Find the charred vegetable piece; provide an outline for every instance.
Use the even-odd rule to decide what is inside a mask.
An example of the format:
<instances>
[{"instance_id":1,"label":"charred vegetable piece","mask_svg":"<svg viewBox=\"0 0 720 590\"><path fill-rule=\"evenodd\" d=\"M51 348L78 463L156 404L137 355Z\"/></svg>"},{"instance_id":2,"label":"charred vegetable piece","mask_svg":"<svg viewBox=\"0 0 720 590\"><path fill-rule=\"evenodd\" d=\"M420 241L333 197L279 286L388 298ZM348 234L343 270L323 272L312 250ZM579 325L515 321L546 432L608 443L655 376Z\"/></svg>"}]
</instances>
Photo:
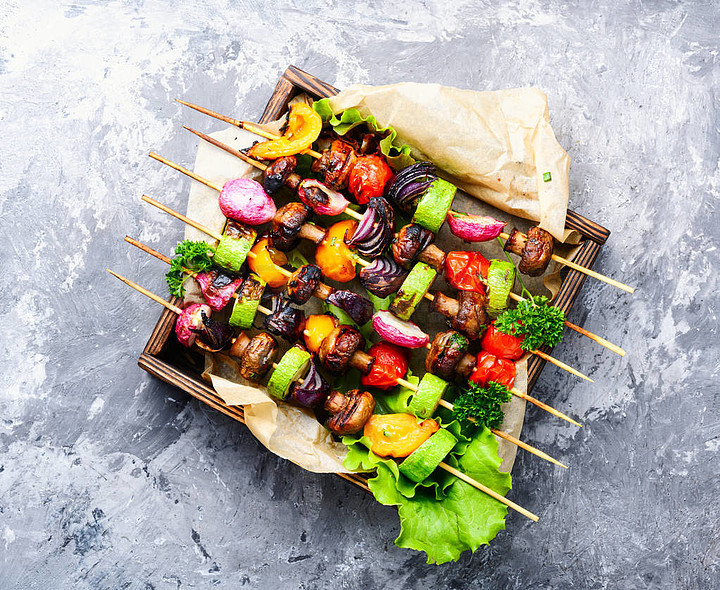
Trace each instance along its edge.
<instances>
[{"instance_id":1,"label":"charred vegetable piece","mask_svg":"<svg viewBox=\"0 0 720 590\"><path fill-rule=\"evenodd\" d=\"M289 300L299 305L303 305L312 297L320 282L322 275L321 269L317 266L312 264L306 264L295 270L287 280L285 293Z\"/></svg>"},{"instance_id":2,"label":"charred vegetable piece","mask_svg":"<svg viewBox=\"0 0 720 590\"><path fill-rule=\"evenodd\" d=\"M396 237L395 241L392 246L392 255L396 263L406 268L410 268L418 257L434 240L434 234L430 231L417 224L410 224L401 228Z\"/></svg>"},{"instance_id":3,"label":"charred vegetable piece","mask_svg":"<svg viewBox=\"0 0 720 590\"><path fill-rule=\"evenodd\" d=\"M233 221L228 221L224 234L217 246L213 258L213 262L217 265L236 273L240 272L249 251L250 251L257 236L257 232L253 229L242 225Z\"/></svg>"},{"instance_id":4,"label":"charred vegetable piece","mask_svg":"<svg viewBox=\"0 0 720 590\"><path fill-rule=\"evenodd\" d=\"M448 382L430 373L425 373L418 386L417 390L413 396L408 409L412 414L421 418L428 418L432 416L449 385Z\"/></svg>"},{"instance_id":5,"label":"charred vegetable piece","mask_svg":"<svg viewBox=\"0 0 720 590\"><path fill-rule=\"evenodd\" d=\"M361 269L358 274L360 281L367 291L380 298L384 298L398 291L404 280L407 275L406 271L392 260L385 257L378 257L370 265Z\"/></svg>"},{"instance_id":6,"label":"charred vegetable piece","mask_svg":"<svg viewBox=\"0 0 720 590\"><path fill-rule=\"evenodd\" d=\"M287 263L287 258L285 254L269 246L267 238L263 238L254 245L251 250L253 255L248 262L250 269L266 282L272 288L277 288L285 285L287 279L284 273L278 268Z\"/></svg>"},{"instance_id":7,"label":"charred vegetable piece","mask_svg":"<svg viewBox=\"0 0 720 590\"><path fill-rule=\"evenodd\" d=\"M377 257L392 243L394 235L394 212L388 201L381 197L373 197L369 202L366 210L359 224L352 235L348 234L345 239L347 244L357 250L360 254L373 258Z\"/></svg>"},{"instance_id":8,"label":"charred vegetable piece","mask_svg":"<svg viewBox=\"0 0 720 590\"><path fill-rule=\"evenodd\" d=\"M279 191L293 173L297 165L297 160L295 156L286 156L273 160L263 173L263 187L268 194L273 194Z\"/></svg>"},{"instance_id":9,"label":"charred vegetable piece","mask_svg":"<svg viewBox=\"0 0 720 590\"><path fill-rule=\"evenodd\" d=\"M327 297L326 301L344 310L358 325L362 326L372 319L374 308L372 303L363 297L349 290L335 290Z\"/></svg>"},{"instance_id":10,"label":"charred vegetable piece","mask_svg":"<svg viewBox=\"0 0 720 590\"><path fill-rule=\"evenodd\" d=\"M526 243L526 236L521 231L516 228L513 228L510 233L508 238L505 243L504 248L505 251L521 256Z\"/></svg>"},{"instance_id":11,"label":"charred vegetable piece","mask_svg":"<svg viewBox=\"0 0 720 590\"><path fill-rule=\"evenodd\" d=\"M260 332L250 340L244 350L240 360L240 373L243 378L255 382L261 380L271 367L276 357L278 350L278 345L274 338L266 333Z\"/></svg>"},{"instance_id":12,"label":"charred vegetable piece","mask_svg":"<svg viewBox=\"0 0 720 590\"><path fill-rule=\"evenodd\" d=\"M318 137L322 129L322 119L309 105L303 102L292 104L289 115L287 128L283 137L273 140L255 144L249 151L250 156L257 159L270 160L285 156L297 154L309 148Z\"/></svg>"},{"instance_id":13,"label":"charred vegetable piece","mask_svg":"<svg viewBox=\"0 0 720 590\"><path fill-rule=\"evenodd\" d=\"M433 310L442 314L448 318L449 323L452 328L461 332L471 340L476 340L484 331L490 320L486 311L487 299L484 293L469 291L458 291L458 300L450 298L439 292L436 293L432 306Z\"/></svg>"},{"instance_id":14,"label":"charred vegetable piece","mask_svg":"<svg viewBox=\"0 0 720 590\"><path fill-rule=\"evenodd\" d=\"M414 323L407 321L401 320L388 311L380 310L373 317L373 326L376 332L384 339L399 346L412 349L424 347L429 341L429 336L424 332Z\"/></svg>"},{"instance_id":15,"label":"charred vegetable piece","mask_svg":"<svg viewBox=\"0 0 720 590\"><path fill-rule=\"evenodd\" d=\"M321 407L329 394L331 390L330 386L323 378L317 369L314 360L310 359L309 370L303 380L301 385L299 381L295 381L291 384L289 395L286 399L294 402L301 406L311 408L316 408Z\"/></svg>"},{"instance_id":16,"label":"charred vegetable piece","mask_svg":"<svg viewBox=\"0 0 720 590\"><path fill-rule=\"evenodd\" d=\"M216 269L213 269L207 272L196 273L195 278L199 284L204 297L206 301L213 311L219 311L223 309L243 282L243 278L234 278L223 272Z\"/></svg>"},{"instance_id":17,"label":"charred vegetable piece","mask_svg":"<svg viewBox=\"0 0 720 590\"><path fill-rule=\"evenodd\" d=\"M272 298L272 313L265 318L264 324L265 328L273 334L283 338L290 342L294 342L300 338L303 332L305 323L305 316L302 310L293 307L285 300L280 297L276 296Z\"/></svg>"},{"instance_id":18,"label":"charred vegetable piece","mask_svg":"<svg viewBox=\"0 0 720 590\"><path fill-rule=\"evenodd\" d=\"M331 332L323 341L318 351L318 356L322 364L323 368L333 375L341 375L345 373L350 363L350 359L356 351L364 349L365 343L365 339L357 329L351 326L345 325L340 325Z\"/></svg>"},{"instance_id":19,"label":"charred vegetable piece","mask_svg":"<svg viewBox=\"0 0 720 590\"><path fill-rule=\"evenodd\" d=\"M256 313L266 285L265 281L256 275L251 274L243 283L241 288L234 303L229 322L230 326L246 329L252 327Z\"/></svg>"},{"instance_id":20,"label":"charred vegetable piece","mask_svg":"<svg viewBox=\"0 0 720 590\"><path fill-rule=\"evenodd\" d=\"M229 355L236 358L240 360L251 339L243 332L241 332L234 341L228 352Z\"/></svg>"},{"instance_id":21,"label":"charred vegetable piece","mask_svg":"<svg viewBox=\"0 0 720 590\"><path fill-rule=\"evenodd\" d=\"M465 354L469 345L468 339L456 331L451 330L444 332L438 333L432 343L431 348L425 359L425 365L426 371L444 379L450 380L454 377L455 369L458 364Z\"/></svg>"},{"instance_id":22,"label":"charred vegetable piece","mask_svg":"<svg viewBox=\"0 0 720 590\"><path fill-rule=\"evenodd\" d=\"M298 202L293 202L285 205L278 210L273 218L271 230L269 237L269 245L283 252L287 252L293 249L299 240L301 229L311 216L311 209Z\"/></svg>"},{"instance_id":23,"label":"charred vegetable piece","mask_svg":"<svg viewBox=\"0 0 720 590\"><path fill-rule=\"evenodd\" d=\"M430 266L422 262L418 262L409 273L389 308L389 310L403 320L408 320L414 312L416 307L424 297L438 273Z\"/></svg>"},{"instance_id":24,"label":"charred vegetable piece","mask_svg":"<svg viewBox=\"0 0 720 590\"><path fill-rule=\"evenodd\" d=\"M387 342L381 342L374 345L369 349L368 354L374 359L369 373L361 375L361 384L365 387L373 387L383 390L387 390L397 387L397 378L404 378L407 373L409 362L409 355L408 350Z\"/></svg>"},{"instance_id":25,"label":"charred vegetable piece","mask_svg":"<svg viewBox=\"0 0 720 590\"><path fill-rule=\"evenodd\" d=\"M227 324L218 322L210 317L210 313L205 310L200 310L200 315L202 322L198 328L191 326L190 330L198 335L198 344L202 344L202 347L212 352L216 352L224 349L232 345L233 331Z\"/></svg>"},{"instance_id":26,"label":"charred vegetable piece","mask_svg":"<svg viewBox=\"0 0 720 590\"><path fill-rule=\"evenodd\" d=\"M447 254L444 263L445 278L450 285L457 289L468 290L485 293L486 289L484 281L486 280L490 263L483 255L475 251L452 251Z\"/></svg>"},{"instance_id":27,"label":"charred vegetable piece","mask_svg":"<svg viewBox=\"0 0 720 590\"><path fill-rule=\"evenodd\" d=\"M481 345L483 350L501 359L519 360L525 352L522 345L524 339L524 335L516 336L505 334L496 329L493 323L491 324L484 336Z\"/></svg>"},{"instance_id":28,"label":"charred vegetable piece","mask_svg":"<svg viewBox=\"0 0 720 590\"><path fill-rule=\"evenodd\" d=\"M315 261L322 270L324 276L339 282L350 282L356 275L354 256L344 241L345 236L353 234L358 223L349 219L333 224L327 231L322 241L315 250Z\"/></svg>"},{"instance_id":29,"label":"charred vegetable piece","mask_svg":"<svg viewBox=\"0 0 720 590\"><path fill-rule=\"evenodd\" d=\"M375 400L369 392L363 392L356 389L348 391L344 394L334 391L326 398L323 408L332 415L326 420L325 425L330 431L339 436L354 434L361 431L372 414L375 406Z\"/></svg>"},{"instance_id":30,"label":"charred vegetable piece","mask_svg":"<svg viewBox=\"0 0 720 590\"><path fill-rule=\"evenodd\" d=\"M401 473L413 481L417 482L421 482L428 478L458 442L456 437L451 433L444 429L440 429L426 441L413 453L398 466Z\"/></svg>"},{"instance_id":31,"label":"charred vegetable piece","mask_svg":"<svg viewBox=\"0 0 720 590\"><path fill-rule=\"evenodd\" d=\"M554 247L554 241L552 235L538 227L534 226L528 230L526 242L518 269L522 273L531 276L539 276L543 274L547 268L551 260Z\"/></svg>"},{"instance_id":32,"label":"charred vegetable piece","mask_svg":"<svg viewBox=\"0 0 720 590\"><path fill-rule=\"evenodd\" d=\"M207 305L195 303L186 307L178 317L175 326L175 330L178 341L184 346L189 347L193 345L197 337L196 330L201 328L203 324L202 312L209 316L211 313L211 308Z\"/></svg>"},{"instance_id":33,"label":"charred vegetable piece","mask_svg":"<svg viewBox=\"0 0 720 590\"><path fill-rule=\"evenodd\" d=\"M312 170L323 175L326 184L331 188L337 190L341 190L347 187L348 179L351 172L357 160L356 154L352 145L339 139L335 139L332 143L329 149L323 152L322 157L314 162L312 166Z\"/></svg>"},{"instance_id":34,"label":"charred vegetable piece","mask_svg":"<svg viewBox=\"0 0 720 590\"><path fill-rule=\"evenodd\" d=\"M442 179L438 178L430 186L420 199L415 210L412 221L421 225L434 233L438 232L451 208L457 189L454 185Z\"/></svg>"},{"instance_id":35,"label":"charred vegetable piece","mask_svg":"<svg viewBox=\"0 0 720 590\"><path fill-rule=\"evenodd\" d=\"M508 298L513 286L515 278L515 268L513 264L508 261L497 260L493 260L488 270L488 277L487 281L488 291L487 313L492 317L496 317L506 309L508 305Z\"/></svg>"},{"instance_id":36,"label":"charred vegetable piece","mask_svg":"<svg viewBox=\"0 0 720 590\"><path fill-rule=\"evenodd\" d=\"M320 215L327 215L334 216L343 213L346 209L349 203L341 193L331 189L315 179L306 179L301 182L297 189L298 196L302 202L316 213Z\"/></svg>"},{"instance_id":37,"label":"charred vegetable piece","mask_svg":"<svg viewBox=\"0 0 720 590\"><path fill-rule=\"evenodd\" d=\"M366 204L371 199L375 197L380 197L384 194L386 186L393 177L393 172L386 162L383 156L376 155L365 155L358 158L354 164L350 173L348 181L348 189L355 198L358 204Z\"/></svg>"},{"instance_id":38,"label":"charred vegetable piece","mask_svg":"<svg viewBox=\"0 0 720 590\"><path fill-rule=\"evenodd\" d=\"M475 368L469 377L469 381L476 383L482 387L487 387L488 383L492 381L500 384L508 388L512 388L516 374L516 365L512 360L499 358L485 351L481 351L478 355Z\"/></svg>"},{"instance_id":39,"label":"charred vegetable piece","mask_svg":"<svg viewBox=\"0 0 720 590\"><path fill-rule=\"evenodd\" d=\"M271 220L276 212L276 207L274 202L266 192L261 184L254 180L246 178L228 180L223 186L218 201L220 209L226 217L251 226L262 224Z\"/></svg>"},{"instance_id":40,"label":"charred vegetable piece","mask_svg":"<svg viewBox=\"0 0 720 590\"><path fill-rule=\"evenodd\" d=\"M293 383L302 379L307 374L311 359L311 355L298 344L288 350L283 356L272 373L267 385L268 394L282 400L286 398Z\"/></svg>"},{"instance_id":41,"label":"charred vegetable piece","mask_svg":"<svg viewBox=\"0 0 720 590\"><path fill-rule=\"evenodd\" d=\"M441 428L435 420L424 420L420 422L412 414L388 414L384 415L374 414L365 424L363 434L370 442L372 452L378 456L399 458L406 457L415 451Z\"/></svg>"},{"instance_id":42,"label":"charred vegetable piece","mask_svg":"<svg viewBox=\"0 0 720 590\"><path fill-rule=\"evenodd\" d=\"M506 223L497 220L489 216L471 215L453 211L449 211L447 218L451 232L456 236L467 242L485 242L497 238L505 227Z\"/></svg>"},{"instance_id":43,"label":"charred vegetable piece","mask_svg":"<svg viewBox=\"0 0 720 590\"><path fill-rule=\"evenodd\" d=\"M407 212L411 212L415 204L435 180L438 178L433 165L429 162L419 162L404 169L398 173L390 187L387 195L389 200L396 206L402 210Z\"/></svg>"}]
</instances>

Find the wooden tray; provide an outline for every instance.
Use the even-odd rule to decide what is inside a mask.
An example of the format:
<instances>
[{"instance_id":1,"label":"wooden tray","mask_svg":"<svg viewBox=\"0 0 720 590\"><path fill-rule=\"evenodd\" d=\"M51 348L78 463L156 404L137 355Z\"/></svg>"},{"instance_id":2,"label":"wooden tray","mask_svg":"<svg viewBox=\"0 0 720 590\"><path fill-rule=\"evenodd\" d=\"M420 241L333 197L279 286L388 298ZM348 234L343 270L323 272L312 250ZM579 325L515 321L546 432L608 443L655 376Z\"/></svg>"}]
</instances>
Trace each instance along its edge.
<instances>
[{"instance_id":1,"label":"wooden tray","mask_svg":"<svg viewBox=\"0 0 720 590\"><path fill-rule=\"evenodd\" d=\"M202 358L179 345L173 335L176 315L168 310L164 310L138 362L139 366L151 374L187 392L201 401L244 424L243 408L236 406L227 406L219 396L200 377L203 367ZM322 98L335 95L340 90L291 65L280 78L260 120L262 124L275 120L286 111L289 101L297 94L306 93L316 98ZM607 229L569 209L566 220L566 228L578 231L582 235L581 247L572 261L587 268L591 268L602 246L606 241L610 233ZM577 271L566 269L558 295L554 303L567 314L571 308L587 276ZM546 362L534 355L528 364L528 394L536 382ZM368 491L367 480L369 476L362 474L336 474ZM551 349L545 346L543 350L549 353ZM176 305L180 300L173 300Z\"/></svg>"}]
</instances>

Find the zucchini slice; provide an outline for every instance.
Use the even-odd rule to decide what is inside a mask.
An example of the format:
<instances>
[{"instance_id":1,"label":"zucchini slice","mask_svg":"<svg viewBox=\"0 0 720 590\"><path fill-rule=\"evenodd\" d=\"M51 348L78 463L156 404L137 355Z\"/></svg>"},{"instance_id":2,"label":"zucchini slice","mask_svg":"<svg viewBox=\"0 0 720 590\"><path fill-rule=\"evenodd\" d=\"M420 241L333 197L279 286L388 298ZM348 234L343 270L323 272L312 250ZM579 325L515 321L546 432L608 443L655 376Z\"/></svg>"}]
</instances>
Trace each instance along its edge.
<instances>
[{"instance_id":1,"label":"zucchini slice","mask_svg":"<svg viewBox=\"0 0 720 590\"><path fill-rule=\"evenodd\" d=\"M413 396L408 408L410 413L422 418L427 418L431 417L437 408L440 400L444 394L448 386L448 382L430 373L425 373L420 382L417 390Z\"/></svg>"},{"instance_id":2,"label":"zucchini slice","mask_svg":"<svg viewBox=\"0 0 720 590\"><path fill-rule=\"evenodd\" d=\"M235 222L229 221L224 234L217 246L213 258L213 262L217 265L236 273L240 272L242 266L257 237L257 233L254 229L243 226Z\"/></svg>"},{"instance_id":3,"label":"zucchini slice","mask_svg":"<svg viewBox=\"0 0 720 590\"><path fill-rule=\"evenodd\" d=\"M422 262L417 262L405 279L389 308L392 313L402 320L408 320L414 312L416 307L420 302L428 291L438 273L432 267Z\"/></svg>"},{"instance_id":4,"label":"zucchini slice","mask_svg":"<svg viewBox=\"0 0 720 590\"><path fill-rule=\"evenodd\" d=\"M255 274L250 274L238 291L228 322L231 326L243 329L248 329L252 327L254 320L266 283L265 281Z\"/></svg>"},{"instance_id":5,"label":"zucchini slice","mask_svg":"<svg viewBox=\"0 0 720 590\"><path fill-rule=\"evenodd\" d=\"M452 205L457 189L454 185L438 177L430 186L418 202L412 221L428 229L434 233L437 233L444 222Z\"/></svg>"},{"instance_id":6,"label":"zucchini slice","mask_svg":"<svg viewBox=\"0 0 720 590\"><path fill-rule=\"evenodd\" d=\"M515 268L513 264L508 261L497 260L493 260L488 270L488 277L487 281L488 289L488 295L487 312L493 318L495 318L507 309L508 299L509 295L514 284L515 276Z\"/></svg>"},{"instance_id":7,"label":"zucchini slice","mask_svg":"<svg viewBox=\"0 0 720 590\"><path fill-rule=\"evenodd\" d=\"M456 437L451 433L445 429L441 428L426 441L399 465L400 472L411 480L419 483L425 480L438 466L458 442Z\"/></svg>"},{"instance_id":8,"label":"zucchini slice","mask_svg":"<svg viewBox=\"0 0 720 590\"><path fill-rule=\"evenodd\" d=\"M283 356L275 369L272 373L267 385L267 390L270 395L279 399L284 400L287 396L292 383L303 378L307 372L309 367L311 356L306 350L296 345L288 350Z\"/></svg>"}]
</instances>

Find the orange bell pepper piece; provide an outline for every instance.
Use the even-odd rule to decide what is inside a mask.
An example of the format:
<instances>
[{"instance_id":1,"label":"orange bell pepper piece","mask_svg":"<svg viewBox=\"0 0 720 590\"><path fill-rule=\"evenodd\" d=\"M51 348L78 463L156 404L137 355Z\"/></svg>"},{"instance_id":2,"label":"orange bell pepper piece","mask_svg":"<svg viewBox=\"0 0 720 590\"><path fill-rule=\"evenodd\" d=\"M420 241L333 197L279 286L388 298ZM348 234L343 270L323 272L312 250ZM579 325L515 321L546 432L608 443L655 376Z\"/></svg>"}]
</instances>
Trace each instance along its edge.
<instances>
[{"instance_id":1,"label":"orange bell pepper piece","mask_svg":"<svg viewBox=\"0 0 720 590\"><path fill-rule=\"evenodd\" d=\"M268 246L268 239L264 238L256 243L250 251L256 256L248 256L247 262L251 270L261 278L272 288L276 288L285 285L287 281L287 277L276 268L287 263L287 258L284 253Z\"/></svg>"},{"instance_id":2,"label":"orange bell pepper piece","mask_svg":"<svg viewBox=\"0 0 720 590\"><path fill-rule=\"evenodd\" d=\"M358 223L350 219L336 223L328 228L324 240L316 247L315 260L317 265L321 268L323 275L330 279L340 282L348 282L355 278L356 274L355 265L355 257L344 241L345 235L353 236Z\"/></svg>"},{"instance_id":3,"label":"orange bell pepper piece","mask_svg":"<svg viewBox=\"0 0 720 590\"><path fill-rule=\"evenodd\" d=\"M322 129L322 120L319 114L314 111L312 107L303 102L291 105L287 128L284 135L276 139L255 144L248 152L251 157L270 160L300 153L311 147L312 143L317 140Z\"/></svg>"},{"instance_id":4,"label":"orange bell pepper piece","mask_svg":"<svg viewBox=\"0 0 720 590\"><path fill-rule=\"evenodd\" d=\"M310 315L306 321L305 329L303 334L306 347L311 353L316 353L320 347L323 341L334 329L338 324L337 318L329 315Z\"/></svg>"},{"instance_id":5,"label":"orange bell pepper piece","mask_svg":"<svg viewBox=\"0 0 720 590\"><path fill-rule=\"evenodd\" d=\"M408 456L416 450L440 428L436 420L428 419L419 422L415 416L408 414L389 414L385 415L375 414L365 424L363 434L370 440L372 452L379 456L385 457L389 456L397 458Z\"/></svg>"}]
</instances>

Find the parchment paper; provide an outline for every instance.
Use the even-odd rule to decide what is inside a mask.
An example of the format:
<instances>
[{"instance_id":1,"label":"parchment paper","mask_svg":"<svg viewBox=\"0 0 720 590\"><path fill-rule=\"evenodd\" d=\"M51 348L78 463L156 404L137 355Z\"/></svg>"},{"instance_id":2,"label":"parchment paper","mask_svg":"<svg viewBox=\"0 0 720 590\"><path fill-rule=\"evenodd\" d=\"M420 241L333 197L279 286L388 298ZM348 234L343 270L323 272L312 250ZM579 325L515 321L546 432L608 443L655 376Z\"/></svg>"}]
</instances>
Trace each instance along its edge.
<instances>
[{"instance_id":1,"label":"parchment paper","mask_svg":"<svg viewBox=\"0 0 720 590\"><path fill-rule=\"evenodd\" d=\"M510 214L535 221L561 242L565 239L565 219L568 201L568 187L569 157L557 141L549 122L547 95L537 88L526 88L481 92L460 89L433 84L401 83L384 86L353 85L329 100L332 108L337 113L356 106L364 116L373 114L382 126L392 125L399 134L395 143L411 145L413 158L431 161L443 171L449 180L470 194ZM549 172L552 180L546 183L542 175Z\"/></svg>"},{"instance_id":2,"label":"parchment paper","mask_svg":"<svg viewBox=\"0 0 720 590\"><path fill-rule=\"evenodd\" d=\"M567 199L567 156L557 144L547 121L547 102L541 91L523 88L516 97L509 90L493 98L489 96L472 97L496 93L477 93L429 85L401 84L393 87L354 87L342 93L333 105L356 101L362 110L384 95L377 108L388 109L388 120L372 110L381 123L396 125L402 141L414 146L416 158L433 160L455 183L474 191L474 198L459 190L453 208L470 213L498 214L488 203L502 205L501 209L546 222L547 231L557 223L563 226ZM343 444L333 441L329 432L317 422L311 413L291 405L276 402L261 388L239 378L235 362L225 355L208 355L204 376L228 405L243 405L247 426L264 446L278 455L312 472L348 472L341 464L347 452ZM260 177L255 169L212 145L200 141L194 171L220 185L233 177ZM217 206L217 192L194 181L190 191L188 216L220 232L225 219ZM550 143L556 156L540 161L552 163L553 184L564 185L564 190L539 190L528 160L543 142ZM501 246L494 242L469 246L458 241L444 224L435 243L446 252L455 249L480 249L487 258L504 257ZM525 410L525 401L514 396L504 407L505 415L502 430L520 439ZM234 127L211 134L215 138L238 149L249 146L258 137ZM526 287L533 293L555 294L559 285L559 276L551 271L544 277L534 279L522 277ZM421 307L414 318L431 336L447 328L443 318ZM516 446L498 438L501 470L511 472L517 450ZM420 96L414 116L419 118L411 125L412 118L397 112L401 103L388 97L393 94L413 100ZM527 356L517 363L516 389L527 391ZM469 164L481 161L486 171L498 171L499 183L479 184L485 177ZM424 374L424 353L413 353L411 366L415 374ZM194 281L187 281L186 301L203 301ZM432 102L433 97L456 103L446 111L447 119L440 117L440 107ZM477 134L488 152L480 158L477 145L471 148L472 134ZM207 236L188 226L185 238L210 240ZM525 232L530 223L512 216L508 221ZM451 295L453 291L440 277L433 286ZM312 301L305 306L307 314L318 312L318 303ZM276 198L278 206L294 197L287 193ZM460 117L463 112L472 119L471 125L463 125ZM453 126L464 130L455 137L447 130ZM423 128L423 132L414 137L409 130L415 127ZM358 281L345 287L363 292ZM312 261L312 249L306 244L304 253ZM496 155L498 162L491 166L489 152ZM530 104L520 104L527 90ZM513 117L504 118L503 110L513 111ZM422 107L438 112L421 114ZM476 150L469 156L465 150Z\"/></svg>"}]
</instances>

